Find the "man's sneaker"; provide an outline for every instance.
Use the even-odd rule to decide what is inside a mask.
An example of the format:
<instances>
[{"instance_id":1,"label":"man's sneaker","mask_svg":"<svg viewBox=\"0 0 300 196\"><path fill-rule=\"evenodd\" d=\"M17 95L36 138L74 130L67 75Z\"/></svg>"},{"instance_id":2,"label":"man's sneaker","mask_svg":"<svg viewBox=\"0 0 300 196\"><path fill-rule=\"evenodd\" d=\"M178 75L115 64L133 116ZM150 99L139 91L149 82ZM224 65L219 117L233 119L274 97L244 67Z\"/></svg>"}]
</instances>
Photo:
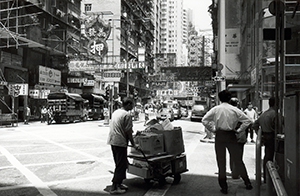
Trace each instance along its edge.
<instances>
[{"instance_id":1,"label":"man's sneaker","mask_svg":"<svg viewBox=\"0 0 300 196\"><path fill-rule=\"evenodd\" d=\"M228 194L228 189L224 188L220 190L222 192L220 193L227 194Z\"/></svg>"},{"instance_id":2,"label":"man's sneaker","mask_svg":"<svg viewBox=\"0 0 300 196\"><path fill-rule=\"evenodd\" d=\"M117 189L111 190L110 189L110 194L114 195L118 194L122 194L126 192L126 190L122 189L119 187L115 188Z\"/></svg>"},{"instance_id":3,"label":"man's sneaker","mask_svg":"<svg viewBox=\"0 0 300 196\"><path fill-rule=\"evenodd\" d=\"M119 187L120 189L124 190L128 190L128 186L124 184L120 184Z\"/></svg>"},{"instance_id":4,"label":"man's sneaker","mask_svg":"<svg viewBox=\"0 0 300 196\"><path fill-rule=\"evenodd\" d=\"M246 185L246 189L248 190L252 190L253 188L251 184L249 183L247 184Z\"/></svg>"}]
</instances>

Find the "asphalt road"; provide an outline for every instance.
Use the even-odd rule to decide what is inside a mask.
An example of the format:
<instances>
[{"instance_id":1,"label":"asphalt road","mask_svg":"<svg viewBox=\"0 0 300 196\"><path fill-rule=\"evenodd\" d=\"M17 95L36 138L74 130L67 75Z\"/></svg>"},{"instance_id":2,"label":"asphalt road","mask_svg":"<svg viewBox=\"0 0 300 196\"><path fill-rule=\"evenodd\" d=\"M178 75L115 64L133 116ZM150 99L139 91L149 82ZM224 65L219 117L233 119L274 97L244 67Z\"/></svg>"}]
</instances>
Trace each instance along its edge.
<instances>
[{"instance_id":1,"label":"asphalt road","mask_svg":"<svg viewBox=\"0 0 300 196\"><path fill-rule=\"evenodd\" d=\"M80 196L109 195L109 189L111 182L114 165L110 148L106 143L109 127L103 124L103 121L89 121L69 124L56 124L48 125L38 122L30 122L28 126L20 122L18 127L0 127L0 196ZM171 122L175 126L179 126L182 128L187 159L187 168L189 171L181 174L181 180L179 184L175 185L172 184L173 178L167 177L165 186L161 186L156 182L152 180L150 184L146 184L143 178L129 173L124 183L129 186L129 191L123 195L131 196L135 195L142 196L170 196L177 195L202 196L221 195L217 180L217 169L214 151L214 143L199 142L205 135L203 125L199 122L192 122L188 119L182 119ZM255 145L250 143L245 146L244 160L251 180L255 179ZM228 176L229 191L229 195L256 195L254 190L249 191L245 189L244 185L242 180L233 180ZM143 118L140 118L141 121L134 121L134 130L145 130Z\"/></svg>"}]
</instances>

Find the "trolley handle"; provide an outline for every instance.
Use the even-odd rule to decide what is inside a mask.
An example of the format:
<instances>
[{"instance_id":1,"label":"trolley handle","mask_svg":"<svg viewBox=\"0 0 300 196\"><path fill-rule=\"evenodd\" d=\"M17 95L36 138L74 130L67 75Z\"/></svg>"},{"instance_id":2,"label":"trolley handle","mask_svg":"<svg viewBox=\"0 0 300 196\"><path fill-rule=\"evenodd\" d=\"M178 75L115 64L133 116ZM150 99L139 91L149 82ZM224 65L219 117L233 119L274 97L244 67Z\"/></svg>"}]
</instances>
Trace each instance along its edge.
<instances>
[{"instance_id":1,"label":"trolley handle","mask_svg":"<svg viewBox=\"0 0 300 196\"><path fill-rule=\"evenodd\" d=\"M147 163L150 164L149 160L148 159L145 154L141 148L136 149L141 152ZM128 145L130 147L134 147L132 145Z\"/></svg>"}]
</instances>

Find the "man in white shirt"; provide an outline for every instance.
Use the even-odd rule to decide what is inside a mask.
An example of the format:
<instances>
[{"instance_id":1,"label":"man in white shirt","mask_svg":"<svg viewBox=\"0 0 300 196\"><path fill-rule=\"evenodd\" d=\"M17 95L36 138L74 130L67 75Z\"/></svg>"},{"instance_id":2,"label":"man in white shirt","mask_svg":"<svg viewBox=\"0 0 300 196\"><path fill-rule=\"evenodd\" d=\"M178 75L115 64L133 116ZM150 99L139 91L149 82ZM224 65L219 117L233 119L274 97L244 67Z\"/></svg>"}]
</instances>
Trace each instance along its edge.
<instances>
[{"instance_id":1,"label":"man in white shirt","mask_svg":"<svg viewBox=\"0 0 300 196\"><path fill-rule=\"evenodd\" d=\"M245 114L244 112L228 103L231 98L231 94L228 90L224 90L218 93L219 98L222 103L219 105L214 107L209 111L205 115L202 120L203 125L210 131L216 133L215 140L215 149L217 162L219 171L218 172L218 179L222 194L228 194L228 188L226 174L226 148L232 156L234 162L236 167L237 171L240 175L244 181L247 190L251 190L253 188L249 179L246 168L242 159L241 153L239 149L236 134L236 132L240 132L245 130L249 125L251 121ZM236 130L235 129L239 121L243 124Z\"/></svg>"},{"instance_id":2,"label":"man in white shirt","mask_svg":"<svg viewBox=\"0 0 300 196\"><path fill-rule=\"evenodd\" d=\"M244 110L245 114L250 118L252 122L246 130L247 138L249 133L250 134L250 138L252 143L256 142L253 139L254 135L254 131L253 130L252 125L255 121L257 118L257 114L255 110L254 111L253 106L250 102L247 108L247 109Z\"/></svg>"}]
</instances>

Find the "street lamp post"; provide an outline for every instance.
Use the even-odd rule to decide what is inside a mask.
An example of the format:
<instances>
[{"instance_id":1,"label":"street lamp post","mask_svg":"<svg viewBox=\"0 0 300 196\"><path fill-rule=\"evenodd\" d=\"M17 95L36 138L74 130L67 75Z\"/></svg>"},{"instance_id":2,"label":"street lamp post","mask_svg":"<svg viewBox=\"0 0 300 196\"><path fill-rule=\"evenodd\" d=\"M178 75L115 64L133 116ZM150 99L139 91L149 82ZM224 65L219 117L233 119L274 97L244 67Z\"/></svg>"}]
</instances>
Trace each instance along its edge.
<instances>
[{"instance_id":1,"label":"street lamp post","mask_svg":"<svg viewBox=\"0 0 300 196\"><path fill-rule=\"evenodd\" d=\"M128 56L128 44L129 30L126 29L126 86L127 84L126 91L127 97L131 96L130 95L129 84L129 71Z\"/></svg>"}]
</instances>

